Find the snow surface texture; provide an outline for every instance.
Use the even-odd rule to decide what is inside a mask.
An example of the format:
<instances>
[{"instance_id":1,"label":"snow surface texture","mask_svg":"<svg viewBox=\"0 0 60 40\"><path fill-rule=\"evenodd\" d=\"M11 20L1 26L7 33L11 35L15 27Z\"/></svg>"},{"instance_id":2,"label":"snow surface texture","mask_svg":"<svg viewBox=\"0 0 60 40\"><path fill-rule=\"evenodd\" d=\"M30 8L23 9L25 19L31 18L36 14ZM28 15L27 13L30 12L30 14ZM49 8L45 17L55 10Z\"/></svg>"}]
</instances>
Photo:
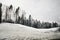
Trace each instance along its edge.
<instances>
[{"instance_id":1,"label":"snow surface texture","mask_svg":"<svg viewBox=\"0 0 60 40\"><path fill-rule=\"evenodd\" d=\"M57 28L45 29L38 29L26 26L18 24L5 23L1 23L3 24L0 24L0 40L46 40L55 39L59 39L60 37L60 32L58 32L58 26Z\"/></svg>"}]
</instances>

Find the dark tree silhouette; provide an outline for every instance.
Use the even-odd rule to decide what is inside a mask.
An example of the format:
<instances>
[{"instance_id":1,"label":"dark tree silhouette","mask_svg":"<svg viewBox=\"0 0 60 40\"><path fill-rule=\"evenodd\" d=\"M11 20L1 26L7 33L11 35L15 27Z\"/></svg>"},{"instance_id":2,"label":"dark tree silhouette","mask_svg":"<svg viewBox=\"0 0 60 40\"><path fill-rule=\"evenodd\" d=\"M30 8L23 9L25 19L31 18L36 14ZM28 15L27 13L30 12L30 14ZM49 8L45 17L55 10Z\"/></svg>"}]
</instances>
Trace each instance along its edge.
<instances>
[{"instance_id":1,"label":"dark tree silhouette","mask_svg":"<svg viewBox=\"0 0 60 40\"><path fill-rule=\"evenodd\" d=\"M37 28L37 24L38 23L34 22L33 27L36 28Z\"/></svg>"},{"instance_id":2,"label":"dark tree silhouette","mask_svg":"<svg viewBox=\"0 0 60 40\"><path fill-rule=\"evenodd\" d=\"M0 24L2 20L2 13L1 6L2 8L2 3L0 3Z\"/></svg>"},{"instance_id":3,"label":"dark tree silhouette","mask_svg":"<svg viewBox=\"0 0 60 40\"><path fill-rule=\"evenodd\" d=\"M54 22L56 23L53 23L53 27L58 27L58 23Z\"/></svg>"},{"instance_id":4,"label":"dark tree silhouette","mask_svg":"<svg viewBox=\"0 0 60 40\"><path fill-rule=\"evenodd\" d=\"M14 6L10 5L9 9L12 9L13 7Z\"/></svg>"}]
</instances>

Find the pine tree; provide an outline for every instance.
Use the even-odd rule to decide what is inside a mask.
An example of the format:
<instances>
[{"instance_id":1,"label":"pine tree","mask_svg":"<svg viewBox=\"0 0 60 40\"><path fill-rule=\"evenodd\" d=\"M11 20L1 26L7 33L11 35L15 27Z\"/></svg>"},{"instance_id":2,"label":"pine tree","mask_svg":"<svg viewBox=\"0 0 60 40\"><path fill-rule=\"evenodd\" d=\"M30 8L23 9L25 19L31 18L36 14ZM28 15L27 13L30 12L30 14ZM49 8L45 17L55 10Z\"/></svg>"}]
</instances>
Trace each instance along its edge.
<instances>
[{"instance_id":1,"label":"pine tree","mask_svg":"<svg viewBox=\"0 0 60 40\"><path fill-rule=\"evenodd\" d=\"M20 17L19 15L17 23L20 23L21 18Z\"/></svg>"},{"instance_id":2,"label":"pine tree","mask_svg":"<svg viewBox=\"0 0 60 40\"><path fill-rule=\"evenodd\" d=\"M24 26L25 23L26 17L25 15L26 13L23 9L22 12L21 22Z\"/></svg>"},{"instance_id":3,"label":"pine tree","mask_svg":"<svg viewBox=\"0 0 60 40\"><path fill-rule=\"evenodd\" d=\"M0 3L0 24L2 20L2 13L1 6L2 8L2 3Z\"/></svg>"},{"instance_id":4,"label":"pine tree","mask_svg":"<svg viewBox=\"0 0 60 40\"><path fill-rule=\"evenodd\" d=\"M15 12L16 14L16 22L17 24L19 13L19 7L18 7Z\"/></svg>"},{"instance_id":5,"label":"pine tree","mask_svg":"<svg viewBox=\"0 0 60 40\"><path fill-rule=\"evenodd\" d=\"M10 5L9 9L12 9L13 7L14 6Z\"/></svg>"},{"instance_id":6,"label":"pine tree","mask_svg":"<svg viewBox=\"0 0 60 40\"><path fill-rule=\"evenodd\" d=\"M54 22L56 23L53 23L53 27L58 27L58 23Z\"/></svg>"},{"instance_id":7,"label":"pine tree","mask_svg":"<svg viewBox=\"0 0 60 40\"><path fill-rule=\"evenodd\" d=\"M37 27L40 28L41 28L41 24L40 21L37 21Z\"/></svg>"},{"instance_id":8,"label":"pine tree","mask_svg":"<svg viewBox=\"0 0 60 40\"><path fill-rule=\"evenodd\" d=\"M29 15L29 26L31 26L31 15Z\"/></svg>"},{"instance_id":9,"label":"pine tree","mask_svg":"<svg viewBox=\"0 0 60 40\"><path fill-rule=\"evenodd\" d=\"M9 15L9 11L10 13L13 8L13 6L11 4L9 8L6 7L6 16L5 17L7 22L12 22L11 17L11 12Z\"/></svg>"},{"instance_id":10,"label":"pine tree","mask_svg":"<svg viewBox=\"0 0 60 40\"><path fill-rule=\"evenodd\" d=\"M7 11L7 7L6 10L5 21L7 21L7 16L8 18L7 14L8 16Z\"/></svg>"}]
</instances>

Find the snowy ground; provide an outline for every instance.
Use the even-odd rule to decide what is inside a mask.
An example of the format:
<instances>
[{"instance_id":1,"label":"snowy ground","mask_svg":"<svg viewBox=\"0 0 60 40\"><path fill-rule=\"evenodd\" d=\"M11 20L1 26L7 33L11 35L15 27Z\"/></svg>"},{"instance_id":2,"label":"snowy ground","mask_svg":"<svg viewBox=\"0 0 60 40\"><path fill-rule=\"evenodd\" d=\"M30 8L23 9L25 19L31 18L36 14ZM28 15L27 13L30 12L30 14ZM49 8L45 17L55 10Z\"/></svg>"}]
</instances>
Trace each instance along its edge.
<instances>
[{"instance_id":1,"label":"snowy ground","mask_svg":"<svg viewBox=\"0 0 60 40\"><path fill-rule=\"evenodd\" d=\"M0 40L46 40L55 39L59 39L60 37L60 32L58 32L58 26L57 28L45 29L37 29L30 27L18 24L5 23L1 23L3 24L0 24Z\"/></svg>"}]
</instances>

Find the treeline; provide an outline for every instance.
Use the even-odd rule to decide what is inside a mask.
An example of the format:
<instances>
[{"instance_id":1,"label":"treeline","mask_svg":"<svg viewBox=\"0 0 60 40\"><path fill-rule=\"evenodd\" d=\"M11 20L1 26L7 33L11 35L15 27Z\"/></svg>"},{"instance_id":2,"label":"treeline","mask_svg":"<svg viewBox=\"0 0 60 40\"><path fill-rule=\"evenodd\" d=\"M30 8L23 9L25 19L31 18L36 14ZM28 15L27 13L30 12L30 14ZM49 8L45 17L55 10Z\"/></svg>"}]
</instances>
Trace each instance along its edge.
<instances>
[{"instance_id":1,"label":"treeline","mask_svg":"<svg viewBox=\"0 0 60 40\"><path fill-rule=\"evenodd\" d=\"M29 19L24 18L22 14L22 17L19 17L17 23L24 25L25 25L36 28L49 28L58 27L58 23L54 22L51 23L47 22L42 22L42 23L39 21L32 19L31 15L29 15Z\"/></svg>"},{"instance_id":2,"label":"treeline","mask_svg":"<svg viewBox=\"0 0 60 40\"><path fill-rule=\"evenodd\" d=\"M58 23L54 22L51 23L47 22L41 22L36 19L35 21L31 16L30 14L28 18L28 20L25 15L26 12L22 12L22 14L23 15L19 16L19 11L20 7L16 8L16 11L14 13L15 20L14 22L11 18L11 15L7 12L10 11L10 13L13 9L13 6L11 4L7 9L6 7L5 18L6 19L2 19L2 15L1 15L0 16L0 20L3 22L14 23L25 25L36 28L47 28L58 27ZM0 5L0 11L1 11L1 8L2 4L0 2L1 7ZM3 12L0 12L0 14L2 13Z\"/></svg>"}]
</instances>

